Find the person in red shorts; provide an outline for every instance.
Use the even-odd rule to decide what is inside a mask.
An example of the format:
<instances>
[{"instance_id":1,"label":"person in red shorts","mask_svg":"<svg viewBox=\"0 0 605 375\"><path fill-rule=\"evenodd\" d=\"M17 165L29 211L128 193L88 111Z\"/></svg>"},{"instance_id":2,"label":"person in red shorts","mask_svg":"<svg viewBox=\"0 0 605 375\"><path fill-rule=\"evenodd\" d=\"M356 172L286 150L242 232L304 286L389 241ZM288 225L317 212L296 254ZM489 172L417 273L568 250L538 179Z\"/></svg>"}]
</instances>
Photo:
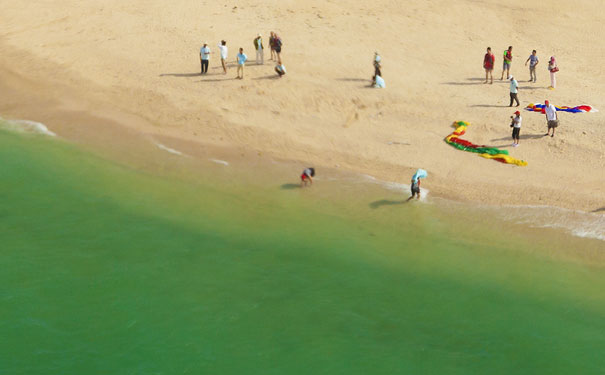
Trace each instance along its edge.
<instances>
[{"instance_id":1,"label":"person in red shorts","mask_svg":"<svg viewBox=\"0 0 605 375\"><path fill-rule=\"evenodd\" d=\"M304 169L301 175L301 187L303 187L307 185L307 179L311 184L313 183L312 178L315 174L315 168L312 167Z\"/></svg>"},{"instance_id":2,"label":"person in red shorts","mask_svg":"<svg viewBox=\"0 0 605 375\"><path fill-rule=\"evenodd\" d=\"M483 67L484 67L486 74L486 78L484 84L488 82L488 74L490 79L490 84L493 84L493 76L492 74L494 66L495 61L495 57L491 52L491 47L487 47L487 52L484 57Z\"/></svg>"}]
</instances>

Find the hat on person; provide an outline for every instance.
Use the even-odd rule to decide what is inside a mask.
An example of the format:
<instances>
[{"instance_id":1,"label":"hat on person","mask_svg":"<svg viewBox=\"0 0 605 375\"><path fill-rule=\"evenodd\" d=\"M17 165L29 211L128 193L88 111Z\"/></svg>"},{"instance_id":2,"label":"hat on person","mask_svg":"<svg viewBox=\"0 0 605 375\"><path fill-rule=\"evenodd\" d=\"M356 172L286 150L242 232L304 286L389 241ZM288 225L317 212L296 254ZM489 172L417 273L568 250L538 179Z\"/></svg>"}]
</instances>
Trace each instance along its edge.
<instances>
[{"instance_id":1,"label":"hat on person","mask_svg":"<svg viewBox=\"0 0 605 375\"><path fill-rule=\"evenodd\" d=\"M261 37L262 36L261 33L257 33L259 34L256 36Z\"/></svg>"},{"instance_id":2,"label":"hat on person","mask_svg":"<svg viewBox=\"0 0 605 375\"><path fill-rule=\"evenodd\" d=\"M549 105L549 100L545 100L545 105L549 106L547 105Z\"/></svg>"},{"instance_id":3,"label":"hat on person","mask_svg":"<svg viewBox=\"0 0 605 375\"><path fill-rule=\"evenodd\" d=\"M515 77L511 75L509 79L510 80L512 81L514 78Z\"/></svg>"},{"instance_id":4,"label":"hat on person","mask_svg":"<svg viewBox=\"0 0 605 375\"><path fill-rule=\"evenodd\" d=\"M513 114L517 115L520 115L520 111L517 111Z\"/></svg>"}]
</instances>

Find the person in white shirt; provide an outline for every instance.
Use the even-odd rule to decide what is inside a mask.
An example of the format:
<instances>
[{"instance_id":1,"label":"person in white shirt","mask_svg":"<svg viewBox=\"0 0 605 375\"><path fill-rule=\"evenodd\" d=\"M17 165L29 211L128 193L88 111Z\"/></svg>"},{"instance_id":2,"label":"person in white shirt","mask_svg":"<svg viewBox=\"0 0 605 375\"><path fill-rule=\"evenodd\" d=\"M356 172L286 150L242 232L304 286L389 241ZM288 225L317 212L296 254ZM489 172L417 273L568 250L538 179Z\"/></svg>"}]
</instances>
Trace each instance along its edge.
<instances>
[{"instance_id":1,"label":"person in white shirt","mask_svg":"<svg viewBox=\"0 0 605 375\"><path fill-rule=\"evenodd\" d=\"M520 111L516 111L513 116L511 116L512 121L510 127L514 128L513 129L512 135L513 141L512 147L517 147L519 144L519 137L521 126L522 119L520 113Z\"/></svg>"},{"instance_id":2,"label":"person in white shirt","mask_svg":"<svg viewBox=\"0 0 605 375\"><path fill-rule=\"evenodd\" d=\"M222 66L224 71L224 74L227 74L226 59L227 61L228 53L228 48L226 45L226 41L222 40L218 47L220 51L221 61Z\"/></svg>"},{"instance_id":3,"label":"person in white shirt","mask_svg":"<svg viewBox=\"0 0 605 375\"><path fill-rule=\"evenodd\" d=\"M207 45L207 43L204 43L202 48L200 50L201 73L202 74L203 74L207 73L208 69L209 61L209 56L211 52Z\"/></svg>"},{"instance_id":4,"label":"person in white shirt","mask_svg":"<svg viewBox=\"0 0 605 375\"><path fill-rule=\"evenodd\" d=\"M376 88L385 88L386 86L384 79L380 76L379 75L375 75L373 78L373 87Z\"/></svg>"},{"instance_id":5,"label":"person in white shirt","mask_svg":"<svg viewBox=\"0 0 605 375\"><path fill-rule=\"evenodd\" d=\"M509 107L512 107L513 101L516 101L516 106L520 105L517 95L518 91L518 83L516 79L512 76L510 78L510 102Z\"/></svg>"},{"instance_id":6,"label":"person in white shirt","mask_svg":"<svg viewBox=\"0 0 605 375\"><path fill-rule=\"evenodd\" d=\"M557 110L554 105L550 104L548 100L545 100L544 109L547 121L547 125L548 129L545 136L551 135L549 136L554 137L556 127L558 127L559 123L557 114ZM551 128L552 130L552 134L550 134Z\"/></svg>"}]
</instances>

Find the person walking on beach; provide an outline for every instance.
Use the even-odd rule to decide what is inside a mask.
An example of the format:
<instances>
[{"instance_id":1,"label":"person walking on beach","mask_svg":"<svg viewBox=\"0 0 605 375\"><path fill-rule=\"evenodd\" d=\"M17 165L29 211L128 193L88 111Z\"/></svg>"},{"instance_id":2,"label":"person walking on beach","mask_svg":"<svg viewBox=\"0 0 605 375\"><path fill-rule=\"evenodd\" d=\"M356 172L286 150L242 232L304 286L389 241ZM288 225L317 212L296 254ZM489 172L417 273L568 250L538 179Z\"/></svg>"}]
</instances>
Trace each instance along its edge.
<instances>
[{"instance_id":1,"label":"person walking on beach","mask_svg":"<svg viewBox=\"0 0 605 375\"><path fill-rule=\"evenodd\" d=\"M545 136L551 135L549 136L554 137L555 131L559 124L558 118L557 111L556 107L554 105L550 104L548 100L545 100L544 108L544 112L547 120L547 126L548 130ZM552 135L550 133L552 128Z\"/></svg>"},{"instance_id":2,"label":"person walking on beach","mask_svg":"<svg viewBox=\"0 0 605 375\"><path fill-rule=\"evenodd\" d=\"M488 83L488 75L490 79L490 84L493 84L493 70L495 62L495 57L492 53L491 51L491 47L487 47L487 51L484 57L484 59L483 66L485 70L486 76L484 83L484 84Z\"/></svg>"},{"instance_id":3,"label":"person walking on beach","mask_svg":"<svg viewBox=\"0 0 605 375\"><path fill-rule=\"evenodd\" d=\"M228 55L228 48L226 45L226 41L222 40L218 47L220 51L221 61L222 67L224 71L224 74L227 74L226 59L227 61Z\"/></svg>"},{"instance_id":4,"label":"person walking on beach","mask_svg":"<svg viewBox=\"0 0 605 375\"><path fill-rule=\"evenodd\" d=\"M516 106L520 105L517 95L518 91L518 83L516 79L512 76L510 76L510 102L509 107L512 107L513 101L516 101Z\"/></svg>"},{"instance_id":5,"label":"person walking on beach","mask_svg":"<svg viewBox=\"0 0 605 375\"><path fill-rule=\"evenodd\" d=\"M262 43L262 37L260 33L259 33L253 42L256 50L256 65L260 65L264 64L264 47Z\"/></svg>"},{"instance_id":6,"label":"person walking on beach","mask_svg":"<svg viewBox=\"0 0 605 375\"><path fill-rule=\"evenodd\" d=\"M270 33L269 43L271 54L270 60L274 61L276 60L275 45L275 34L272 30Z\"/></svg>"},{"instance_id":7,"label":"person walking on beach","mask_svg":"<svg viewBox=\"0 0 605 375\"><path fill-rule=\"evenodd\" d=\"M238 55L236 57L236 61L238 65L237 70L237 78L239 79L243 79L244 77L244 67L246 60L247 62L247 57L248 56L243 53L243 48L240 48L239 51ZM241 71L241 75L240 77L240 73Z\"/></svg>"},{"instance_id":8,"label":"person walking on beach","mask_svg":"<svg viewBox=\"0 0 605 375\"><path fill-rule=\"evenodd\" d=\"M529 61L529 67L530 77L529 82L533 82L535 83L537 79L536 72L536 66L538 65L539 61L536 50L533 50L531 54L528 58L525 63L526 67Z\"/></svg>"},{"instance_id":9,"label":"person walking on beach","mask_svg":"<svg viewBox=\"0 0 605 375\"><path fill-rule=\"evenodd\" d=\"M556 87L556 79L555 75L559 70L554 56L551 56L550 61L549 59L548 69L550 73L550 77L551 83L549 89L554 90Z\"/></svg>"},{"instance_id":10,"label":"person walking on beach","mask_svg":"<svg viewBox=\"0 0 605 375\"><path fill-rule=\"evenodd\" d=\"M309 167L309 168L304 169L300 177L301 177L301 187L305 187L307 184L307 179L312 186L313 181L312 178L315 174L315 170L313 167Z\"/></svg>"},{"instance_id":11,"label":"person walking on beach","mask_svg":"<svg viewBox=\"0 0 605 375\"><path fill-rule=\"evenodd\" d=\"M207 43L203 43L203 45L200 50L201 73L202 74L203 74L207 73L208 69L209 61L209 56L211 52L207 45Z\"/></svg>"},{"instance_id":12,"label":"person walking on beach","mask_svg":"<svg viewBox=\"0 0 605 375\"><path fill-rule=\"evenodd\" d=\"M503 69L501 77L501 80L503 80L505 70L507 75L507 79L509 79L510 75L510 69L512 62L513 57L512 54L512 46L509 46L507 50L504 51L503 60Z\"/></svg>"},{"instance_id":13,"label":"person walking on beach","mask_svg":"<svg viewBox=\"0 0 605 375\"><path fill-rule=\"evenodd\" d=\"M512 146L516 148L519 144L519 137L521 126L522 118L520 114L520 111L516 111L513 116L511 116L512 121L511 122L510 127L513 128L512 134L513 142Z\"/></svg>"},{"instance_id":14,"label":"person walking on beach","mask_svg":"<svg viewBox=\"0 0 605 375\"><path fill-rule=\"evenodd\" d=\"M382 59L378 52L376 50L374 57L373 64L375 69L374 76L382 76L381 71L381 61Z\"/></svg>"}]
</instances>

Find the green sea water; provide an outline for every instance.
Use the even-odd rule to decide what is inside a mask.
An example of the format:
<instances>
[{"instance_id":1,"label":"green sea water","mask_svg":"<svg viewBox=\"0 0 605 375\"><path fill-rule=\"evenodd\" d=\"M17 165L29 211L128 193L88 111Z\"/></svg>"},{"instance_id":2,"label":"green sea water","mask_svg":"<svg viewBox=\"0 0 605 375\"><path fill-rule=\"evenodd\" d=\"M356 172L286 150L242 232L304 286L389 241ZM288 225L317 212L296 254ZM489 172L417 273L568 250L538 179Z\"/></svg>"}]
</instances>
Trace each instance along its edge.
<instances>
[{"instance_id":1,"label":"green sea water","mask_svg":"<svg viewBox=\"0 0 605 375\"><path fill-rule=\"evenodd\" d=\"M343 186L318 179L312 189L300 189L271 180L253 183L234 172L220 174L209 167L196 178L182 179L111 162L54 139L0 132L0 268L0 374L581 374L596 374L605 372L605 274L603 266L552 255L569 250L569 243L599 251L600 241L535 239L490 224L466 211L450 211L428 204L404 204L388 197L384 202L373 187Z\"/></svg>"}]
</instances>

